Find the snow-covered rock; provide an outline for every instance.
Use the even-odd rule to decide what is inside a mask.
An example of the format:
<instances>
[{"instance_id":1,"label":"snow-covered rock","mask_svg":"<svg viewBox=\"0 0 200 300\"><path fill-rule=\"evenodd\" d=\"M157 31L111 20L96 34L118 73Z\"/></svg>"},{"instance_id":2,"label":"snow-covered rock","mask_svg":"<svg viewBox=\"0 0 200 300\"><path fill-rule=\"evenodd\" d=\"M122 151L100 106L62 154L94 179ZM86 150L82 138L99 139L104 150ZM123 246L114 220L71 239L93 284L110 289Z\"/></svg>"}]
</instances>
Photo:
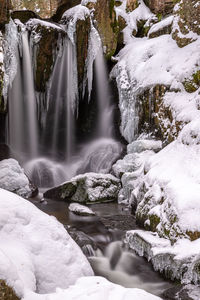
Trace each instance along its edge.
<instances>
[{"instance_id":1,"label":"snow-covered rock","mask_svg":"<svg viewBox=\"0 0 200 300\"><path fill-rule=\"evenodd\" d=\"M37 190L30 182L28 178L25 174L24 171L16 160L9 158L11 159L7 159L0 161L0 188L2 188L9 191L14 192L17 194L26 198L30 197L37 194Z\"/></svg>"},{"instance_id":2,"label":"snow-covered rock","mask_svg":"<svg viewBox=\"0 0 200 300\"><path fill-rule=\"evenodd\" d=\"M160 238L157 233L147 232L140 230L133 230L126 233L125 243L132 249L140 256L146 257L152 264L155 270L165 274L165 276L173 280L176 279L181 281L182 283L187 284L192 283L199 284L200 280L200 273L198 268L200 261L199 249L200 245L200 239L194 241L190 241L187 239L181 239L172 246L168 239Z\"/></svg>"},{"instance_id":3,"label":"snow-covered rock","mask_svg":"<svg viewBox=\"0 0 200 300\"><path fill-rule=\"evenodd\" d=\"M142 290L134 288L133 289L129 288L125 288L119 285L114 284L101 277L89 277L87 278L82 278L78 279L75 285L71 286L67 290L63 290L59 289L55 294L43 295L38 295L34 293L27 291L23 300L49 300L47 299L56 300L62 300L66 299L75 300L97 300L101 299L105 300L109 300L113 299L120 300L126 299L127 300L161 300L161 298L150 294Z\"/></svg>"},{"instance_id":4,"label":"snow-covered rock","mask_svg":"<svg viewBox=\"0 0 200 300\"><path fill-rule=\"evenodd\" d=\"M159 152L162 148L162 143L161 141L151 140L143 139L139 139L129 144L128 143L127 149L127 153L139 153L147 150L151 150L155 152Z\"/></svg>"},{"instance_id":5,"label":"snow-covered rock","mask_svg":"<svg viewBox=\"0 0 200 300\"><path fill-rule=\"evenodd\" d=\"M42 212L32 204L26 200L10 192L0 189L0 241L0 278L6 281L9 286L13 288L19 297L24 297L24 290L29 290L33 292L44 293L55 292L57 287L66 288L75 282L80 277L94 274L87 260L82 253L80 249L72 239L62 225L53 217L51 217Z\"/></svg>"},{"instance_id":6,"label":"snow-covered rock","mask_svg":"<svg viewBox=\"0 0 200 300\"><path fill-rule=\"evenodd\" d=\"M132 153L133 154L127 154L123 159L119 160L114 164L112 168L115 175L115 176L120 177L126 172L133 172L137 170L141 167L141 163L140 156L136 154Z\"/></svg>"},{"instance_id":7,"label":"snow-covered rock","mask_svg":"<svg viewBox=\"0 0 200 300\"><path fill-rule=\"evenodd\" d=\"M120 180L113 176L109 174L85 173L87 174L79 175L77 176L59 186L49 190L44 193L44 197L52 199L72 201L75 202L80 202L88 204L100 202L107 202L116 200L120 189Z\"/></svg>"},{"instance_id":8,"label":"snow-covered rock","mask_svg":"<svg viewBox=\"0 0 200 300\"><path fill-rule=\"evenodd\" d=\"M89 208L87 206L81 205L77 203L71 203L69 206L69 210L74 213L78 215L84 216L88 216L90 215L92 216L96 214Z\"/></svg>"}]
</instances>

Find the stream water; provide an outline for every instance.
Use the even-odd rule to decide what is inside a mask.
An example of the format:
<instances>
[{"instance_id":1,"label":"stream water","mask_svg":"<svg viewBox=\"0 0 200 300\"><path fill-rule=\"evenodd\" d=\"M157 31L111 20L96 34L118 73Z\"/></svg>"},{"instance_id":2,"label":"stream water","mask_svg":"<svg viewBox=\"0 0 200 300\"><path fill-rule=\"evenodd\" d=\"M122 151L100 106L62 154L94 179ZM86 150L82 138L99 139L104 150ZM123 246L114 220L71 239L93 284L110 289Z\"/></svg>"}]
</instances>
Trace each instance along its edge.
<instances>
[{"instance_id":1,"label":"stream water","mask_svg":"<svg viewBox=\"0 0 200 300\"><path fill-rule=\"evenodd\" d=\"M38 198L31 200L36 206L45 212L56 217L66 228L75 241L78 243L85 255L87 256L94 271L95 275L102 276L115 283L130 288L140 288L159 296L166 290L174 286L174 284L165 280L160 274L154 271L150 263L149 263L143 258L138 256L123 245L123 239L125 230L136 229L135 218L131 215L129 210L123 206L116 203L96 204L91 206L92 210L96 213L96 216L79 216L69 211L67 202L60 202L52 200L42 203L41 203Z\"/></svg>"}]
</instances>

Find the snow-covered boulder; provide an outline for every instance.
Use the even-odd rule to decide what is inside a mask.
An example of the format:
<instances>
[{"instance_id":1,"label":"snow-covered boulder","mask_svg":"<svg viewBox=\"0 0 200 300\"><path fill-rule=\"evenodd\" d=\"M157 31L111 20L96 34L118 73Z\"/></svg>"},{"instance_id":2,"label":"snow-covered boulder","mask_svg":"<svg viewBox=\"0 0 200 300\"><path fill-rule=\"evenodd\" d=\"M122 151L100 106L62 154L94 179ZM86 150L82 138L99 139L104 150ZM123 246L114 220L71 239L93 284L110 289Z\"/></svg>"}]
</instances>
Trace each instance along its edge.
<instances>
[{"instance_id":1,"label":"snow-covered boulder","mask_svg":"<svg viewBox=\"0 0 200 300\"><path fill-rule=\"evenodd\" d=\"M79 202L88 204L102 202L108 202L116 200L120 189L120 180L113 176L109 174L85 173L87 174L79 175L77 176L59 186L49 190L44 193L44 197L47 198L59 200L65 200L75 202Z\"/></svg>"},{"instance_id":2,"label":"snow-covered boulder","mask_svg":"<svg viewBox=\"0 0 200 300\"><path fill-rule=\"evenodd\" d=\"M95 214L91 209L86 206L78 204L79 203L71 203L69 206L69 210L75 214L83 216L94 216Z\"/></svg>"},{"instance_id":3,"label":"snow-covered boulder","mask_svg":"<svg viewBox=\"0 0 200 300\"><path fill-rule=\"evenodd\" d=\"M63 290L59 289L56 294L44 295L37 295L34 293L27 291L23 300L49 300L47 299L56 300L62 300L66 299L75 300L77 299L82 300L96 300L100 299L107 300L113 299L122 300L126 299L127 300L161 300L161 298L148 293L143 290L135 288L125 288L119 285L114 284L110 282L104 278L100 277L89 277L83 278L78 279L75 285L71 286L68 290Z\"/></svg>"},{"instance_id":4,"label":"snow-covered boulder","mask_svg":"<svg viewBox=\"0 0 200 300\"><path fill-rule=\"evenodd\" d=\"M70 285L74 284L77 278L94 274L87 260L79 248L69 235L62 225L53 217L51 217L41 211L28 201L10 192L0 189L0 246L0 278L5 281L9 286L13 288L19 297L23 297L25 288L33 292L44 293L54 292L57 287L66 288Z\"/></svg>"},{"instance_id":5,"label":"snow-covered boulder","mask_svg":"<svg viewBox=\"0 0 200 300\"><path fill-rule=\"evenodd\" d=\"M144 151L149 150L156 152L159 152L162 148L162 142L158 140L158 141L155 140L139 139L129 144L128 143L127 150L128 154L133 153L139 153Z\"/></svg>"},{"instance_id":6,"label":"snow-covered boulder","mask_svg":"<svg viewBox=\"0 0 200 300\"><path fill-rule=\"evenodd\" d=\"M115 176L120 177L126 172L133 172L137 170L141 167L141 161L139 155L135 154L127 154L123 159L119 160L113 165L112 169L115 175Z\"/></svg>"},{"instance_id":7,"label":"snow-covered boulder","mask_svg":"<svg viewBox=\"0 0 200 300\"><path fill-rule=\"evenodd\" d=\"M34 187L30 182L27 176L25 175L24 171L16 160L9 158L11 159L7 159L0 161L0 188L13 192L17 194L26 198L28 198L37 195L37 188Z\"/></svg>"}]
</instances>

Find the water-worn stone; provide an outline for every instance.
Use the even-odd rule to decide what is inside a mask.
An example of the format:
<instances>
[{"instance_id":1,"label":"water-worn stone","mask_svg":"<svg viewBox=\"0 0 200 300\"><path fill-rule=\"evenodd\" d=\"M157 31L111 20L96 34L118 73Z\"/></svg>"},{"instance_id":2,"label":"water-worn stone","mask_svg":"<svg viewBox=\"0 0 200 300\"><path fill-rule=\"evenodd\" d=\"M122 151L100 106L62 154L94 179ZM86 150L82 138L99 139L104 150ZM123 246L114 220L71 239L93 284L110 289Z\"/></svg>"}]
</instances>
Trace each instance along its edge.
<instances>
[{"instance_id":1,"label":"water-worn stone","mask_svg":"<svg viewBox=\"0 0 200 300\"><path fill-rule=\"evenodd\" d=\"M118 193L120 189L120 180L109 174L85 173L87 174L79 175L77 176L59 186L49 190L44 193L44 197L57 200L63 200L75 202L79 202L89 204L103 202L108 202L117 200Z\"/></svg>"}]
</instances>

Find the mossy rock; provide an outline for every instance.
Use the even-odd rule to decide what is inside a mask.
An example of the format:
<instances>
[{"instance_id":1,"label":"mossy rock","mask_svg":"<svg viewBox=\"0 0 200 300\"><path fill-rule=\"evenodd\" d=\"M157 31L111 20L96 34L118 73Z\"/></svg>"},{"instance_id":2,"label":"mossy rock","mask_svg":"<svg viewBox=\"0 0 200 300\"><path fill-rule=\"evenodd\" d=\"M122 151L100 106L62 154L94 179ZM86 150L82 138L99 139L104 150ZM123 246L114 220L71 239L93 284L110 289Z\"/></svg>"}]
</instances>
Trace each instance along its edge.
<instances>
[{"instance_id":1,"label":"mossy rock","mask_svg":"<svg viewBox=\"0 0 200 300\"><path fill-rule=\"evenodd\" d=\"M17 11L13 11L11 14L11 17L13 20L18 19L23 23L25 24L28 21L33 18L39 19L40 18L35 12L28 10L21 10Z\"/></svg>"},{"instance_id":2,"label":"mossy rock","mask_svg":"<svg viewBox=\"0 0 200 300\"><path fill-rule=\"evenodd\" d=\"M0 280L0 299L3 300L20 300L15 293L12 288L11 288L6 284L4 280Z\"/></svg>"},{"instance_id":3,"label":"mossy rock","mask_svg":"<svg viewBox=\"0 0 200 300\"><path fill-rule=\"evenodd\" d=\"M97 22L97 29L99 33L104 47L106 58L109 59L115 54L117 47L117 42L119 31L119 27L118 23L116 19L116 14L114 8L115 4L115 0L97 0L97 1L94 6L95 11L94 12L94 18Z\"/></svg>"},{"instance_id":4,"label":"mossy rock","mask_svg":"<svg viewBox=\"0 0 200 300\"><path fill-rule=\"evenodd\" d=\"M199 1L197 0L192 1L188 0L184 0L180 2L179 8L176 13L179 18L179 20L178 24L179 28L174 31L172 35L173 39L176 40L178 46L180 47L184 47L189 44L193 42L195 39L188 37L187 34L191 31L197 34L198 35L200 35L200 26L199 28L200 20L200 6L198 5Z\"/></svg>"},{"instance_id":5,"label":"mossy rock","mask_svg":"<svg viewBox=\"0 0 200 300\"><path fill-rule=\"evenodd\" d=\"M136 9L139 5L138 0L127 0L126 7L126 12L131 12Z\"/></svg>"},{"instance_id":6,"label":"mossy rock","mask_svg":"<svg viewBox=\"0 0 200 300\"><path fill-rule=\"evenodd\" d=\"M33 29L35 33L40 35L41 36L40 40L38 44L38 47L36 59L35 82L35 86L37 91L40 92L45 92L46 88L46 84L48 81L52 72L53 67L54 63L54 51L56 48L58 39L60 34L64 37L65 36L65 32L61 30L60 31L52 27L47 27L42 25L38 23L37 27Z\"/></svg>"},{"instance_id":7,"label":"mossy rock","mask_svg":"<svg viewBox=\"0 0 200 300\"><path fill-rule=\"evenodd\" d=\"M188 93L192 93L197 91L197 90L200 86L200 70L197 71L197 72L193 74L191 79L185 80L185 82L183 84L185 89Z\"/></svg>"}]
</instances>

